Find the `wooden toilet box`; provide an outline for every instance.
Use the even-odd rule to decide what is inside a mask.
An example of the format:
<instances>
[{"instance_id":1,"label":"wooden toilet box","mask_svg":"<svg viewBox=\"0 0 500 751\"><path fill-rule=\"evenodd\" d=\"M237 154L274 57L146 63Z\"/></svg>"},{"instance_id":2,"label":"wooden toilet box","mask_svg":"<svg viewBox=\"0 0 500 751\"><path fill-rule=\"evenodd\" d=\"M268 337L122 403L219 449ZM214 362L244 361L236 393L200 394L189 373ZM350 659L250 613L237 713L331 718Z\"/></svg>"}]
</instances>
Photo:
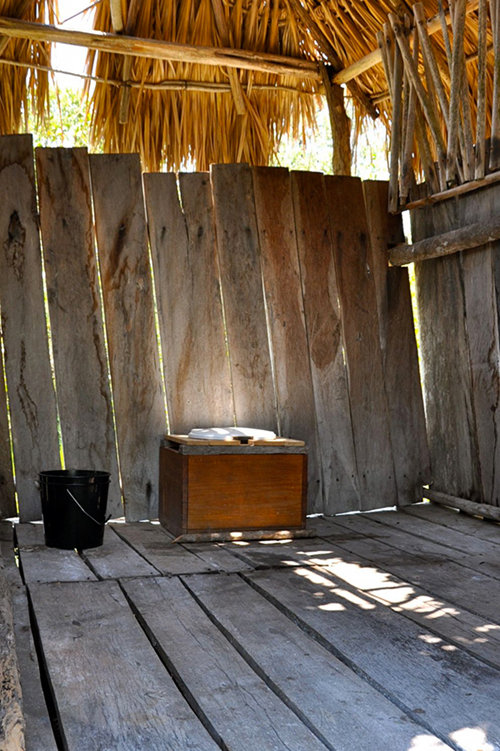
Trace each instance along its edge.
<instances>
[{"instance_id":1,"label":"wooden toilet box","mask_svg":"<svg viewBox=\"0 0 500 751\"><path fill-rule=\"evenodd\" d=\"M307 481L307 451L303 441L280 438L270 441L239 442L194 440L184 436L169 435L160 446L159 511L159 522L175 536L184 534L252 530L297 530L305 527Z\"/></svg>"}]
</instances>

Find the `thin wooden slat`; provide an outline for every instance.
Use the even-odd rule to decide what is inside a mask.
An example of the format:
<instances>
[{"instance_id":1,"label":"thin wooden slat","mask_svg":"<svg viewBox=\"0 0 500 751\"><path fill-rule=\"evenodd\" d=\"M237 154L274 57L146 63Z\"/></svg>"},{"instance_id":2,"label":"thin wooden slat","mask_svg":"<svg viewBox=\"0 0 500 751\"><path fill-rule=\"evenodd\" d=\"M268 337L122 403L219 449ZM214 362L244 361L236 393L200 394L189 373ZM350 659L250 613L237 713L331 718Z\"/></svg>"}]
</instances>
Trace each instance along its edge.
<instances>
[{"instance_id":1,"label":"thin wooden slat","mask_svg":"<svg viewBox=\"0 0 500 751\"><path fill-rule=\"evenodd\" d=\"M433 483L435 488L467 498L477 498L479 489L475 421L473 406L473 390L469 356L462 271L459 255L434 259L415 266L416 292L420 334L420 354L423 365L423 387ZM456 205L448 202L423 211L412 212L412 234L415 242L435 233L437 226L441 231L457 227Z\"/></svg>"},{"instance_id":2,"label":"thin wooden slat","mask_svg":"<svg viewBox=\"0 0 500 751\"><path fill-rule=\"evenodd\" d=\"M19 550L20 563L22 567L24 580L27 584L63 581L83 581L96 580L96 576L80 557L76 551L45 547L43 525L21 524L16 525L16 533Z\"/></svg>"},{"instance_id":3,"label":"thin wooden slat","mask_svg":"<svg viewBox=\"0 0 500 751\"><path fill-rule=\"evenodd\" d=\"M463 95L462 76L464 72L463 64L465 19L465 0L455 0L453 30L453 44L451 66L450 98L448 124L448 139L446 173L446 179L448 187L455 182L456 164L456 159L458 147L458 132L460 125L460 101Z\"/></svg>"},{"instance_id":4,"label":"thin wooden slat","mask_svg":"<svg viewBox=\"0 0 500 751\"><path fill-rule=\"evenodd\" d=\"M373 273L377 294L381 341L392 445L399 505L405 505L421 499L421 486L430 480L429 457L412 307L409 284L408 271L399 269L388 269L387 248L402 239L403 233L401 216L393 217L387 213L388 184L381 181L365 181L363 185L364 196L373 255Z\"/></svg>"},{"instance_id":5,"label":"thin wooden slat","mask_svg":"<svg viewBox=\"0 0 500 751\"><path fill-rule=\"evenodd\" d=\"M7 409L7 404L4 375L3 360L0 355L0 519L15 516L16 510L14 480L12 470L11 449Z\"/></svg>"},{"instance_id":6,"label":"thin wooden slat","mask_svg":"<svg viewBox=\"0 0 500 751\"><path fill-rule=\"evenodd\" d=\"M403 92L403 60L397 44L395 44L394 49L391 103L392 107L391 145L390 166L389 208L393 212L397 211L399 204L399 196L398 183L399 171L402 166L400 163L400 157L401 143L403 136L402 128L403 108L402 96Z\"/></svg>"},{"instance_id":7,"label":"thin wooden slat","mask_svg":"<svg viewBox=\"0 0 500 751\"><path fill-rule=\"evenodd\" d=\"M276 571L258 571L245 576L293 619L308 628L324 645L365 676L414 720L422 725L423 744L427 733L438 735L445 749L449 740L462 751L475 751L483 739L494 747L500 741L500 726L491 713L492 702L500 700L498 672L463 652L452 648L443 640L437 642L433 634L405 618L403 627L400 615L363 597L362 593L350 588L327 572L285 570ZM488 718L485 732L468 738L463 728L476 728L484 716Z\"/></svg>"},{"instance_id":8,"label":"thin wooden slat","mask_svg":"<svg viewBox=\"0 0 500 751\"><path fill-rule=\"evenodd\" d=\"M115 751L159 751L163 749L213 751L218 748L179 692L132 613L117 582L74 582L31 586L30 591L45 658L49 670L61 729L69 751L92 751L97 748L111 748Z\"/></svg>"},{"instance_id":9,"label":"thin wooden slat","mask_svg":"<svg viewBox=\"0 0 500 751\"><path fill-rule=\"evenodd\" d=\"M160 437L165 433L166 424L161 373L155 327L155 315L152 292L139 157L135 155L90 155L90 162L99 260L101 269L115 411L119 458L126 517L132 521L145 518L156 518L158 511L158 458Z\"/></svg>"},{"instance_id":10,"label":"thin wooden slat","mask_svg":"<svg viewBox=\"0 0 500 751\"><path fill-rule=\"evenodd\" d=\"M2 311L2 327L6 356L6 370L10 403L16 470L16 486L18 494L21 520L26 521L41 518L40 496L35 481L40 470L57 469L60 465L55 398L51 375L43 296L41 260L35 191L32 140L28 135L5 136L0 139L0 192L2 196L0 215L0 244L2 248L0 282L0 303Z\"/></svg>"},{"instance_id":11,"label":"thin wooden slat","mask_svg":"<svg viewBox=\"0 0 500 751\"><path fill-rule=\"evenodd\" d=\"M474 177L477 179L483 178L485 174L486 150L485 138L486 132L486 70L487 48L487 23L488 21L487 0L479 0L478 19L478 63L477 86L476 127L476 133L475 172Z\"/></svg>"},{"instance_id":12,"label":"thin wooden slat","mask_svg":"<svg viewBox=\"0 0 500 751\"><path fill-rule=\"evenodd\" d=\"M356 178L325 177L328 210L330 214L336 272L338 284L345 352L349 381L349 393L361 506L363 510L396 504L397 498L386 395L384 385L383 365L379 337L379 327L375 284L373 276L373 261L361 181Z\"/></svg>"},{"instance_id":13,"label":"thin wooden slat","mask_svg":"<svg viewBox=\"0 0 500 751\"><path fill-rule=\"evenodd\" d=\"M162 339L170 428L171 432L186 433L192 428L229 425L233 423L233 409L229 364L226 353L223 319L217 263L210 182L207 173L180 174L181 207L174 174L145 174L144 183Z\"/></svg>"},{"instance_id":14,"label":"thin wooden slat","mask_svg":"<svg viewBox=\"0 0 500 751\"><path fill-rule=\"evenodd\" d=\"M110 472L111 480L108 496L108 512L115 517L123 514L119 483L112 410L92 227L92 209L89 167L87 149L36 149L36 157L41 225L53 346L59 412L66 467L93 468Z\"/></svg>"},{"instance_id":15,"label":"thin wooden slat","mask_svg":"<svg viewBox=\"0 0 500 751\"><path fill-rule=\"evenodd\" d=\"M304 312L290 176L287 169L261 167L253 169L253 176L258 232L259 232L264 289L267 303L268 321L273 356L280 434L304 440L308 447L308 512L323 510L318 435Z\"/></svg>"},{"instance_id":16,"label":"thin wooden slat","mask_svg":"<svg viewBox=\"0 0 500 751\"><path fill-rule=\"evenodd\" d=\"M359 509L359 499L356 484L356 468L347 383L347 375L343 354L342 328L338 298L338 288L332 249L332 240L329 217L325 201L323 175L304 172L293 172L291 177L295 222L300 264L306 328L313 387L323 481L323 514Z\"/></svg>"},{"instance_id":17,"label":"thin wooden slat","mask_svg":"<svg viewBox=\"0 0 500 751\"><path fill-rule=\"evenodd\" d=\"M123 524L111 525L117 534L135 549L142 557L163 574L172 575L199 573L217 570L212 564L204 560L177 543L172 542L171 538L157 525L140 523L136 524Z\"/></svg>"},{"instance_id":18,"label":"thin wooden slat","mask_svg":"<svg viewBox=\"0 0 500 751\"><path fill-rule=\"evenodd\" d=\"M251 748L281 751L323 751L325 746L271 690L246 662L202 610L179 580L162 578L154 580L133 580L122 583L126 593L132 602L146 631L159 647L171 669L179 681L184 684L201 712L216 732L221 747L242 751Z\"/></svg>"},{"instance_id":19,"label":"thin wooden slat","mask_svg":"<svg viewBox=\"0 0 500 751\"><path fill-rule=\"evenodd\" d=\"M500 8L498 0L489 0L490 16L493 41L494 57L493 82L493 89L491 109L491 129L489 163L490 170L497 170L500 166Z\"/></svg>"},{"instance_id":20,"label":"thin wooden slat","mask_svg":"<svg viewBox=\"0 0 500 751\"><path fill-rule=\"evenodd\" d=\"M262 282L258 236L251 169L245 165L216 165L211 167L211 175L219 261L234 399L236 424L273 430L277 430L277 417Z\"/></svg>"}]
</instances>

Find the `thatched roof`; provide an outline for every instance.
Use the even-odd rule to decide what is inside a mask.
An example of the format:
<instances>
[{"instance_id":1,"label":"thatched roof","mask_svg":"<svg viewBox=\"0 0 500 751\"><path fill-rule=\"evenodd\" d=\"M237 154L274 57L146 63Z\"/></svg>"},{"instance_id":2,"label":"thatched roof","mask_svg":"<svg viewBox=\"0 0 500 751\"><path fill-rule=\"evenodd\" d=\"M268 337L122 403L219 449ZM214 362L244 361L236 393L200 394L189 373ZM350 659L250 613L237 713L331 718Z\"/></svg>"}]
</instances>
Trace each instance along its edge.
<instances>
[{"instance_id":1,"label":"thatched roof","mask_svg":"<svg viewBox=\"0 0 500 751\"><path fill-rule=\"evenodd\" d=\"M246 162L266 165L284 133L298 133L314 121L314 113L328 80L346 84L346 95L353 98L356 118L379 116L389 124L391 109L377 38L390 13L411 14L412 3L395 0L161 0L101 0L96 7L94 28L112 34L118 33L123 42L120 52L131 50L131 55L102 50L101 42L88 51L87 74L95 79L86 88L92 115L92 139L110 151L140 151L146 168L156 170L163 164L176 170L188 159L199 169L206 169L211 162ZM27 85L37 89L37 108L42 111L46 100L47 77L42 71L14 69L0 65L0 131L9 132L19 127L20 112ZM0 0L0 15L54 22L44 0ZM49 45L15 39L9 41L3 55L24 63L48 62ZM165 42L188 45L186 61L181 51L170 59L166 50L148 57L132 42L124 45L129 37L145 40L158 40L156 50ZM477 11L468 14L470 25L465 48L473 57L477 44ZM426 0L423 4L427 19L448 8L448 0ZM284 55L291 74L275 73L272 65L255 65L263 57L279 61ZM446 60L445 39L440 28L432 37L437 59ZM205 64L205 52L213 48L231 53L221 57L221 64ZM245 69L223 63L239 53L245 58ZM309 61L303 71L295 69L289 59ZM476 65L473 58L467 70L473 88ZM0 18L0 33L19 33L3 29ZM355 77L348 74L351 65L355 66ZM201 48L199 59L191 50ZM477 8L477 1L469 0L468 5ZM367 55L364 66L355 65Z\"/></svg>"}]
</instances>

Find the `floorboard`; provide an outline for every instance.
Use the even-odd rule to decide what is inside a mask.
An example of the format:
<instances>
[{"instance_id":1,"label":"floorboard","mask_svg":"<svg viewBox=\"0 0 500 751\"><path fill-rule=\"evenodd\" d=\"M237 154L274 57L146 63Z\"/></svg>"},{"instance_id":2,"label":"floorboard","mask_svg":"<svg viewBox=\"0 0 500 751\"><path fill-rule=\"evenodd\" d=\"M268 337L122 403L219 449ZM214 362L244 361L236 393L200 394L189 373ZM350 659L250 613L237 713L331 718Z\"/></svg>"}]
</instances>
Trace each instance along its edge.
<instances>
[{"instance_id":1,"label":"floorboard","mask_svg":"<svg viewBox=\"0 0 500 751\"><path fill-rule=\"evenodd\" d=\"M0 524L1 554L12 559L3 570L13 597L14 625L25 711L26 751L149 750L192 751L366 751L500 751L500 595L495 569L500 527L427 503L400 511L308 519L317 536L287 541L176 544L157 523L116 523L106 529L103 546L78 553L45 548L41 524L15 524L20 568L15 567L12 527ZM43 693L38 675L38 656L41 675L49 689Z\"/></svg>"}]
</instances>

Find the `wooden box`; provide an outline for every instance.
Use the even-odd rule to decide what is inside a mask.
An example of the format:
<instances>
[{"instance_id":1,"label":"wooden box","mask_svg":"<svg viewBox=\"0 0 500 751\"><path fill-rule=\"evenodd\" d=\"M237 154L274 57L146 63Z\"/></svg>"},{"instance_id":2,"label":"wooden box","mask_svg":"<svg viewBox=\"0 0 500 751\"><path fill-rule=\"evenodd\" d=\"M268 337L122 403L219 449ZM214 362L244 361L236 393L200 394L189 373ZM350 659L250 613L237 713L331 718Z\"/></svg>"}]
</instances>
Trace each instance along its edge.
<instances>
[{"instance_id":1,"label":"wooden box","mask_svg":"<svg viewBox=\"0 0 500 751\"><path fill-rule=\"evenodd\" d=\"M176 536L184 534L254 530L295 530L305 528L307 482L307 452L303 442L286 439L250 442L242 445L220 441L194 441L182 436L168 436L160 448L159 517L161 525Z\"/></svg>"}]
</instances>

